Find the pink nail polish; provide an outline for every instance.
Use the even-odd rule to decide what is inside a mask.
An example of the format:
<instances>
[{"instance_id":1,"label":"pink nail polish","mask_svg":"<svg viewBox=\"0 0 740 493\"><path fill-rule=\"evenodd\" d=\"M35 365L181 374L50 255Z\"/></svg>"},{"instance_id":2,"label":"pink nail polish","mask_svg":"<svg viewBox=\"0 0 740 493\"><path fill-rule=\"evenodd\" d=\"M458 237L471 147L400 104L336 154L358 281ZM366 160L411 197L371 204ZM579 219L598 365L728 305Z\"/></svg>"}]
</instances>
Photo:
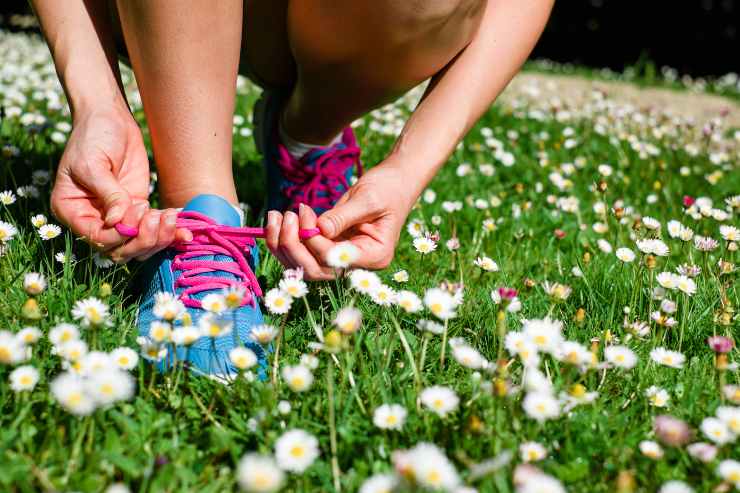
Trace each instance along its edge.
<instances>
[{"instance_id":1,"label":"pink nail polish","mask_svg":"<svg viewBox=\"0 0 740 493\"><path fill-rule=\"evenodd\" d=\"M130 237L136 237L138 234L138 228L126 225L122 223L117 223L114 227L119 234L123 236Z\"/></svg>"}]
</instances>

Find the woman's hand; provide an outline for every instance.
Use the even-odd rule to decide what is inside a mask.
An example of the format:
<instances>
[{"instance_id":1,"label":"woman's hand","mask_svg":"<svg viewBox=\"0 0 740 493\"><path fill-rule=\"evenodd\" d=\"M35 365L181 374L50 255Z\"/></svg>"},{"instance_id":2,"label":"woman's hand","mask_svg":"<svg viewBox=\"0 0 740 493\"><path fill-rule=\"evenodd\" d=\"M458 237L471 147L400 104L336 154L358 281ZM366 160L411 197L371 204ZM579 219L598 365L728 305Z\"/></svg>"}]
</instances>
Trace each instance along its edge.
<instances>
[{"instance_id":1,"label":"woman's hand","mask_svg":"<svg viewBox=\"0 0 740 493\"><path fill-rule=\"evenodd\" d=\"M172 211L150 210L148 205L149 171L148 159L139 128L126 108L114 105L76 114L73 129L59 165L50 204L54 215L74 232L100 250L108 252L112 259L123 263L134 257L145 258L170 244L176 237ZM114 225L119 222L139 228L139 236L129 241L115 230Z\"/></svg>"},{"instance_id":2,"label":"woman's hand","mask_svg":"<svg viewBox=\"0 0 740 493\"><path fill-rule=\"evenodd\" d=\"M386 163L382 163L364 174L354 186L350 188L334 207L317 218L311 207L301 206L298 215L289 211L283 215L276 211L269 212L266 239L271 252L287 267L303 267L306 278L310 280L332 279L335 271L326 264L327 252L339 242L350 241L360 250L360 256L354 267L380 269L387 267L393 259L395 247L408 214L417 197L416 191L411 188L400 167ZM298 237L298 230L318 227L322 234L301 242Z\"/></svg>"}]
</instances>

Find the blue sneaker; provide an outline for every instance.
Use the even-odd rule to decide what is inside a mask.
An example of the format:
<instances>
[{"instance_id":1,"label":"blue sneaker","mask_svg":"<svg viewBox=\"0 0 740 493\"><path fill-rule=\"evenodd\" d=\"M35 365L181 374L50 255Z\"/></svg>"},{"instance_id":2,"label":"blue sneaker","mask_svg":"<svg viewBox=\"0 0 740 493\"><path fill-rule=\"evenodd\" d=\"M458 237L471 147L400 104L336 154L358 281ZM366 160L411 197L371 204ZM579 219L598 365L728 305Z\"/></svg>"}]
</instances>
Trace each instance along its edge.
<instances>
[{"instance_id":1,"label":"blue sneaker","mask_svg":"<svg viewBox=\"0 0 740 493\"><path fill-rule=\"evenodd\" d=\"M266 355L262 346L250 338L251 330L264 322L257 299L262 293L254 273L258 260L258 250L254 238L259 235L258 230L241 227L241 218L232 205L221 197L213 195L199 195L191 200L178 215L178 227L187 227L193 234L193 241L186 244L176 244L150 259L146 276L148 284L139 309L137 322L140 336L166 354L156 365L162 371L172 367L178 362L185 361L192 371L219 379L229 380L237 375L237 368L231 363L229 352L236 347L244 346L252 350L258 358L258 373L263 379L266 372ZM162 346L155 342L158 338L151 332L162 315L162 305L168 303L181 311L185 308L193 326L199 328L195 342L188 346L168 343ZM212 312L221 311L211 304L220 297L209 296L223 293L227 289L239 294L236 303L241 299L241 306L217 314L208 311L201 305L204 300ZM181 328L183 317L179 316L173 329Z\"/></svg>"},{"instance_id":2,"label":"blue sneaker","mask_svg":"<svg viewBox=\"0 0 740 493\"><path fill-rule=\"evenodd\" d=\"M355 166L361 175L360 149L350 126L343 131L341 141L331 146L312 148L299 159L294 158L280 141L278 133L278 122L287 98L285 93L274 91L265 91L255 105L253 116L254 136L257 149L262 154L267 176L268 189L266 210L297 210L301 203L308 205L318 214L332 208L351 185Z\"/></svg>"}]
</instances>

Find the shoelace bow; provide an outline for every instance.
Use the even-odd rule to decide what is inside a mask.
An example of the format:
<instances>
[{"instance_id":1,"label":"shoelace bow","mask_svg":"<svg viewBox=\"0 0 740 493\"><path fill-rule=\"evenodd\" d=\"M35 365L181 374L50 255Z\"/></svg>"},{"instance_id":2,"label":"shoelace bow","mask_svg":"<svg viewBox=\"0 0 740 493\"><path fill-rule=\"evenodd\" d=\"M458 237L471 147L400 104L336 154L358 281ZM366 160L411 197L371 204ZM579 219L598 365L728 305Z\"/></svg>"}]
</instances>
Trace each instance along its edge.
<instances>
[{"instance_id":1,"label":"shoelace bow","mask_svg":"<svg viewBox=\"0 0 740 493\"><path fill-rule=\"evenodd\" d=\"M329 148L309 165L292 157L283 146L279 146L279 154L278 165L286 178L295 184L286 187L283 191L291 199L290 209L297 209L302 202L315 209L330 209L350 185L345 176L347 170L357 162L358 176L363 173L360 157L361 150L356 144L352 131L348 128L344 132L342 142L350 142L340 147L335 145ZM324 192L323 197L318 194Z\"/></svg>"},{"instance_id":2,"label":"shoelace bow","mask_svg":"<svg viewBox=\"0 0 740 493\"><path fill-rule=\"evenodd\" d=\"M187 306L201 309L201 302L191 296L201 292L226 289L235 286L244 288L245 295L241 305L254 304L254 296L261 296L262 292L256 277L247 260L247 256L251 257L250 248L256 244L255 239L265 237L265 228L233 227L218 224L208 216L194 211L180 211L177 217L176 227L187 229L193 234L193 240L187 243L175 242L172 246L177 252L172 263L172 271L178 270L182 272L174 284L174 288L186 288L177 296ZM115 227L122 236L133 237L138 236L138 229L118 223ZM299 236L303 241L320 233L318 228L299 230ZM232 258L234 261L204 260L196 257L222 255ZM204 275L219 271L233 274L237 279Z\"/></svg>"}]
</instances>

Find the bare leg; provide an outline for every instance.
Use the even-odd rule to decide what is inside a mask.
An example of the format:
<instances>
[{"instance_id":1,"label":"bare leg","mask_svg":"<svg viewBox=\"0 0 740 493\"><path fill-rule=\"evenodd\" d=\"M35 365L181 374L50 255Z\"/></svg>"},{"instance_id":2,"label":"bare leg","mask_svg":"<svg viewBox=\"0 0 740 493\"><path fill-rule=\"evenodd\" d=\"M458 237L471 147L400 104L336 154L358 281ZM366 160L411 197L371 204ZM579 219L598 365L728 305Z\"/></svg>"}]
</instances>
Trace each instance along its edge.
<instances>
[{"instance_id":1,"label":"bare leg","mask_svg":"<svg viewBox=\"0 0 740 493\"><path fill-rule=\"evenodd\" d=\"M145 0L117 0L117 6L126 45L140 89L150 131L159 177L159 188L165 207L181 207L193 196L203 193L219 194L236 205L237 200L232 171L232 120L235 103L235 83L239 59L242 19L243 0L170 0L164 3Z\"/></svg>"},{"instance_id":2,"label":"bare leg","mask_svg":"<svg viewBox=\"0 0 740 493\"><path fill-rule=\"evenodd\" d=\"M373 109L392 100L441 70L470 42L481 20L486 0L361 0L349 2L338 2L331 0L303 0L289 2L286 9L285 0L274 2L259 9L250 9L251 0L247 0L245 27L263 26L245 34L247 41L243 55L257 75L271 83L295 87L283 116L283 123L289 135L301 141L319 144L328 142L352 121ZM283 62L274 65L276 60L286 56L286 41L280 41L287 34L287 45L296 63L295 83L290 65ZM281 11L287 12L287 21L282 29L278 21ZM264 51L264 46L275 47L277 52Z\"/></svg>"}]
</instances>

